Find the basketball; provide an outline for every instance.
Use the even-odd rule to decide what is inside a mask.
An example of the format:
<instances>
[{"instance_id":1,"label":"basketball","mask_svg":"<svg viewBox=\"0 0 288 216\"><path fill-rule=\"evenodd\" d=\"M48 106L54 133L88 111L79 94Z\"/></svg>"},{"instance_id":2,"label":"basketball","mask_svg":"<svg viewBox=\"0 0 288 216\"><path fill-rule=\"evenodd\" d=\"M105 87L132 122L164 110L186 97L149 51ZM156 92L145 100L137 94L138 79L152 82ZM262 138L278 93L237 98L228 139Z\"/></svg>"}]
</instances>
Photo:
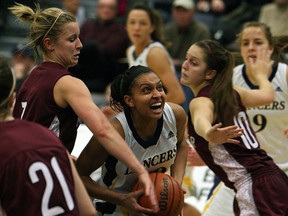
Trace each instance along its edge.
<instances>
[{"instance_id":1,"label":"basketball","mask_svg":"<svg viewBox=\"0 0 288 216\"><path fill-rule=\"evenodd\" d=\"M150 177L154 185L159 205L159 212L154 215L157 216L178 216L180 213L184 205L184 195L181 187L178 183L173 177L163 173L159 172L152 172L154 173L150 173ZM141 196L138 201L138 202L141 206L149 208L150 206L150 202L147 196ZM137 183L134 188L134 191L139 190L139 184Z\"/></svg>"}]
</instances>

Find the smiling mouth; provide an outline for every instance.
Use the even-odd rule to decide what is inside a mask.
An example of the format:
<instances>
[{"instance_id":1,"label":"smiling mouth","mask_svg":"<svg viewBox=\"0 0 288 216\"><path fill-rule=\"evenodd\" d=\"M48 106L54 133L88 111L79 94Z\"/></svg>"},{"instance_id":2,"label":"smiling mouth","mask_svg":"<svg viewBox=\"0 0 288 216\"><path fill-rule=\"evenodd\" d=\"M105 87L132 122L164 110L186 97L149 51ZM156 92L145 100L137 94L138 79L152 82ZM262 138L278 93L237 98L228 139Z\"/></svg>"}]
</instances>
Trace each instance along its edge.
<instances>
[{"instance_id":1,"label":"smiling mouth","mask_svg":"<svg viewBox=\"0 0 288 216\"><path fill-rule=\"evenodd\" d=\"M155 103L150 106L151 109L154 110L161 109L162 107L162 103L160 102L156 103Z\"/></svg>"}]
</instances>

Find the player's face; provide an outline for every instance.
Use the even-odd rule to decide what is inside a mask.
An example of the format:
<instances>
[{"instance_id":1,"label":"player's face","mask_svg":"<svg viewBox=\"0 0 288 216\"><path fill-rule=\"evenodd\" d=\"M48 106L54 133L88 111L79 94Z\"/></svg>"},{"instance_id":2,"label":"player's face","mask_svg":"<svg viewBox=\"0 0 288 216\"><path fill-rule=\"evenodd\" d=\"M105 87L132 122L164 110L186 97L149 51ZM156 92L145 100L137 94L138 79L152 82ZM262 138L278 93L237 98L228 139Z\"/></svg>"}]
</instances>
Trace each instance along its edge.
<instances>
[{"instance_id":1,"label":"player's face","mask_svg":"<svg viewBox=\"0 0 288 216\"><path fill-rule=\"evenodd\" d=\"M54 47L53 54L53 59L65 67L70 67L76 65L78 62L81 47L82 48L83 47L79 37L80 32L78 24L75 22L71 22L64 25L63 24L63 29L58 39L55 43L53 47Z\"/></svg>"},{"instance_id":2,"label":"player's face","mask_svg":"<svg viewBox=\"0 0 288 216\"><path fill-rule=\"evenodd\" d=\"M165 94L162 82L159 78L155 73L151 72L152 73L147 73L143 74L136 78L135 82L131 90L131 96L126 96L125 100L127 104L131 107L133 113L141 116L145 118L154 118L159 119L162 115L163 110L165 102Z\"/></svg>"},{"instance_id":3,"label":"player's face","mask_svg":"<svg viewBox=\"0 0 288 216\"><path fill-rule=\"evenodd\" d=\"M200 89L200 88L205 81L205 74L207 66L206 62L204 60L204 55L203 50L199 47L195 45L193 45L188 49L185 60L182 65L181 76L180 82L185 85L190 87L194 89Z\"/></svg>"},{"instance_id":4,"label":"player's face","mask_svg":"<svg viewBox=\"0 0 288 216\"><path fill-rule=\"evenodd\" d=\"M141 45L141 44L145 45L151 41L151 34L154 30L154 28L151 23L149 16L146 11L142 10L131 10L127 18L126 27L129 37L133 44L137 45Z\"/></svg>"},{"instance_id":5,"label":"player's face","mask_svg":"<svg viewBox=\"0 0 288 216\"><path fill-rule=\"evenodd\" d=\"M251 59L255 61L257 58L257 53L264 52L264 55L270 56L271 53L273 48L270 46L268 41L260 27L248 27L243 30L243 31L241 35L240 44L240 49L241 55L246 65L247 64L249 63L249 59Z\"/></svg>"}]
</instances>

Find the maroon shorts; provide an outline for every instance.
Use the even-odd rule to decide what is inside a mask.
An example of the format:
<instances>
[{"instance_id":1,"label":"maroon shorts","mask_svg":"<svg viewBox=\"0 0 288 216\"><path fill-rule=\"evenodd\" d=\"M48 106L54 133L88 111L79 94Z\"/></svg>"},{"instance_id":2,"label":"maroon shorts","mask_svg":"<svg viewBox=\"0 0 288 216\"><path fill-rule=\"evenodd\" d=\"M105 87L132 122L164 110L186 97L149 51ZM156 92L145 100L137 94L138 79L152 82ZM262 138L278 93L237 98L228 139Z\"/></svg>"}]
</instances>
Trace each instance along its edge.
<instances>
[{"instance_id":1,"label":"maroon shorts","mask_svg":"<svg viewBox=\"0 0 288 216\"><path fill-rule=\"evenodd\" d=\"M288 216L288 178L285 173L281 170L277 168L276 171L271 174L267 174L257 178L253 178L252 189L252 195L254 199L254 202L260 216L265 216L263 215L272 216ZM236 199L234 199L234 212L236 216L240 216L240 210ZM249 191L246 192L249 193Z\"/></svg>"}]
</instances>

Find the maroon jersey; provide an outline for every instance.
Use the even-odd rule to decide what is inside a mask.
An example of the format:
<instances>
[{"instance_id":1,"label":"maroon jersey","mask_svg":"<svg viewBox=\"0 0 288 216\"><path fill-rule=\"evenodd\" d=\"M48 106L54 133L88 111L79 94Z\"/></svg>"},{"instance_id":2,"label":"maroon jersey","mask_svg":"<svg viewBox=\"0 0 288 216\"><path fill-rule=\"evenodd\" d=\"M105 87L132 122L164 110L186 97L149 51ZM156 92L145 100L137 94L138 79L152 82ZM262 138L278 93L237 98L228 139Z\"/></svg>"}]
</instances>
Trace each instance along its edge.
<instances>
[{"instance_id":1,"label":"maroon jersey","mask_svg":"<svg viewBox=\"0 0 288 216\"><path fill-rule=\"evenodd\" d=\"M34 123L15 119L17 120L0 123L0 135L1 139L0 152L0 198L1 205L5 212L9 215L80 215L74 193L74 183L70 163L64 146L54 134L42 126Z\"/></svg>"},{"instance_id":2,"label":"maroon jersey","mask_svg":"<svg viewBox=\"0 0 288 216\"><path fill-rule=\"evenodd\" d=\"M246 181L249 181L255 177L262 175L264 173L272 173L278 168L274 163L272 159L267 155L265 151L261 149L258 140L257 140L250 124L249 119L246 113L246 110L241 101L239 95L235 90L239 112L236 116L231 116L228 122L221 122L225 125L237 125L244 130L242 136L237 138L240 142L240 144L234 144L228 143L217 145L210 144L203 138L196 133L189 113L188 126L188 130L190 141L195 144L195 148L203 160L216 175L229 187L236 190L240 184ZM206 86L199 91L197 97L209 97L209 93L211 86ZM213 124L220 123L217 119Z\"/></svg>"},{"instance_id":3,"label":"maroon jersey","mask_svg":"<svg viewBox=\"0 0 288 216\"><path fill-rule=\"evenodd\" d=\"M24 82L17 94L15 106L13 115L17 118L25 119L26 120L36 122L52 130L60 139L69 151L72 152L76 138L77 133L77 129L79 125L77 116L70 106L64 109L58 106L55 101L53 95L54 84L63 76L72 74L59 64L50 62L44 62L33 70Z\"/></svg>"}]
</instances>

